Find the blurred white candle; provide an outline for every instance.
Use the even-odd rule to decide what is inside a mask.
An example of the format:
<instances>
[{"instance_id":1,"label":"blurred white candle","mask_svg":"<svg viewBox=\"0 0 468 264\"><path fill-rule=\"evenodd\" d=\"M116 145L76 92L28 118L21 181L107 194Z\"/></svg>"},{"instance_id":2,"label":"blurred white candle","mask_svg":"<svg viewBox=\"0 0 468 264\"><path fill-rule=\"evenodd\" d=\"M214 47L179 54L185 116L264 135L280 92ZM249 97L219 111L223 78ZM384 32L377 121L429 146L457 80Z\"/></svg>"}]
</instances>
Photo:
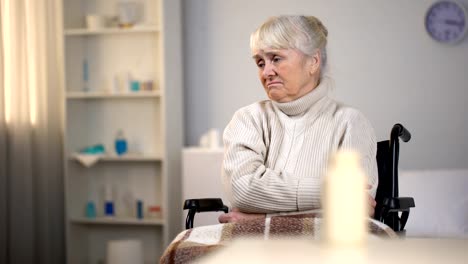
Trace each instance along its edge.
<instances>
[{"instance_id":1,"label":"blurred white candle","mask_svg":"<svg viewBox=\"0 0 468 264\"><path fill-rule=\"evenodd\" d=\"M327 244L333 246L363 246L367 236L367 214L366 193L365 188L367 180L360 166L360 158L357 153L349 151L338 151L332 158L324 184L323 200L324 218L324 229L323 235Z\"/></svg>"}]
</instances>

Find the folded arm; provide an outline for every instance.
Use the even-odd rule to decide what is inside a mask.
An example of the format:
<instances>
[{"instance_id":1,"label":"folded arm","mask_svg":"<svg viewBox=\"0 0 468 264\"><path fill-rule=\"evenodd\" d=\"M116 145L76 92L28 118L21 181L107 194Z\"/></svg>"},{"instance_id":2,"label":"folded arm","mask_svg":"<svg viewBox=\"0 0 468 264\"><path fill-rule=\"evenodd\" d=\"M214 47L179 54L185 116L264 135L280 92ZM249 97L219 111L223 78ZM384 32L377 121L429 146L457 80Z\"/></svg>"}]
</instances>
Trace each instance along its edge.
<instances>
[{"instance_id":1,"label":"folded arm","mask_svg":"<svg viewBox=\"0 0 468 264\"><path fill-rule=\"evenodd\" d=\"M232 208L238 208L240 212L255 213L268 213L307 210L318 208L320 197L313 197L312 192L321 186L320 178L312 177L306 177L300 178L281 169L273 169L265 166L268 152L273 150L269 149L268 135L263 132L269 128L262 127L265 122L261 122L261 117L256 117L246 112L237 112L224 132L225 154L223 169L223 182L231 197ZM343 133L338 148L351 149L359 152L361 156L362 167L369 180L369 207L375 206L374 198L378 183L376 157L376 143L374 131L367 119L360 112L354 112L347 124L346 129Z\"/></svg>"},{"instance_id":2,"label":"folded arm","mask_svg":"<svg viewBox=\"0 0 468 264\"><path fill-rule=\"evenodd\" d=\"M238 208L241 212L266 213L286 211L298 211L298 186L306 184L293 175L289 174L281 169L276 169L269 168L265 165L268 151L266 142L268 139L264 138L264 127L262 127L261 117L254 116L244 110L236 113L224 132L225 154L223 168L223 181L231 197L232 206Z\"/></svg>"}]
</instances>

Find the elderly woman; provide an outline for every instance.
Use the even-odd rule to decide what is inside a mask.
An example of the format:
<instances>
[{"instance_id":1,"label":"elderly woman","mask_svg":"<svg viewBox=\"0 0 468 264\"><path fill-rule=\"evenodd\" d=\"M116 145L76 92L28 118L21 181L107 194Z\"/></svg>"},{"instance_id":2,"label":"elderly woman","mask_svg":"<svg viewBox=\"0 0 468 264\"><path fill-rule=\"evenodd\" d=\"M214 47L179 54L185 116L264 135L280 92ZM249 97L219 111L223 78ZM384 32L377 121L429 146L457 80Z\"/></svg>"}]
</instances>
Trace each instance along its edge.
<instances>
[{"instance_id":1,"label":"elderly woman","mask_svg":"<svg viewBox=\"0 0 468 264\"><path fill-rule=\"evenodd\" d=\"M224 132L225 154L223 168L223 182L231 199L232 211L219 217L219 222L234 222L242 219L264 217L266 213L301 211L321 208L321 190L323 177L326 173L330 155L339 149L351 149L360 153L363 170L368 177L369 208L371 216L374 211L375 203L374 199L378 182L376 158L376 138L371 124L361 112L331 99L328 95L331 83L323 74L326 64L327 30L320 20L312 16L281 16L270 18L251 35L250 44L253 59L258 69L258 75L269 100L261 101L239 109L234 115Z\"/></svg>"}]
</instances>

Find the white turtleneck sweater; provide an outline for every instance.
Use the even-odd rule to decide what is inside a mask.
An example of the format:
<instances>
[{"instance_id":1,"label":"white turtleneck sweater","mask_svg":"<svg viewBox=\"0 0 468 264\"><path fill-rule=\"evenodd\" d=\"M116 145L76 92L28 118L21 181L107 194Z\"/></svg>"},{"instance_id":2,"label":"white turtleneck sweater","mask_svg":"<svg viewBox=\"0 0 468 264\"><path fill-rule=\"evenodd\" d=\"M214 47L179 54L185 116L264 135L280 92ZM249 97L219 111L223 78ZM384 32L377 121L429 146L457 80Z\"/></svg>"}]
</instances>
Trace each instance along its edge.
<instances>
[{"instance_id":1,"label":"white turtleneck sweater","mask_svg":"<svg viewBox=\"0 0 468 264\"><path fill-rule=\"evenodd\" d=\"M330 155L339 149L350 149L358 152L361 156L361 163L371 185L370 194L375 197L378 181L376 157L376 137L370 122L357 110L339 103L328 97L329 82L325 79L311 92L293 102L279 103L268 100L258 102L240 109L236 112L223 133L225 149L223 168L223 182L232 206L245 212L258 213L270 213L308 210L321 208L321 190L323 177L326 173Z\"/></svg>"}]
</instances>

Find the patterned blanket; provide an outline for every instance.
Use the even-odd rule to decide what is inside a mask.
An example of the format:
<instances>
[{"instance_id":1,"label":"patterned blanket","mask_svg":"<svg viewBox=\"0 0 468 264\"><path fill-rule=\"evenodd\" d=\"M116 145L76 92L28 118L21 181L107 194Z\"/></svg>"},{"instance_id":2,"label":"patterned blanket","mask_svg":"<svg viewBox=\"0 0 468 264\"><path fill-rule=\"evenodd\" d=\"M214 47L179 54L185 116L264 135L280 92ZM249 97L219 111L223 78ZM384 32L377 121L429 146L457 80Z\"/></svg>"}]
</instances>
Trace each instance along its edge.
<instances>
[{"instance_id":1,"label":"patterned blanket","mask_svg":"<svg viewBox=\"0 0 468 264\"><path fill-rule=\"evenodd\" d=\"M160 260L160 263L169 264L189 263L203 256L229 244L234 239L240 237L263 237L264 239L297 236L306 236L314 238L318 238L322 220L320 213L298 213L294 214L269 216L264 219L257 219L236 223L222 224L198 227L181 232L172 242L166 250ZM397 236L392 229L384 224L369 218L369 230L372 237L381 238L396 238Z\"/></svg>"}]
</instances>

